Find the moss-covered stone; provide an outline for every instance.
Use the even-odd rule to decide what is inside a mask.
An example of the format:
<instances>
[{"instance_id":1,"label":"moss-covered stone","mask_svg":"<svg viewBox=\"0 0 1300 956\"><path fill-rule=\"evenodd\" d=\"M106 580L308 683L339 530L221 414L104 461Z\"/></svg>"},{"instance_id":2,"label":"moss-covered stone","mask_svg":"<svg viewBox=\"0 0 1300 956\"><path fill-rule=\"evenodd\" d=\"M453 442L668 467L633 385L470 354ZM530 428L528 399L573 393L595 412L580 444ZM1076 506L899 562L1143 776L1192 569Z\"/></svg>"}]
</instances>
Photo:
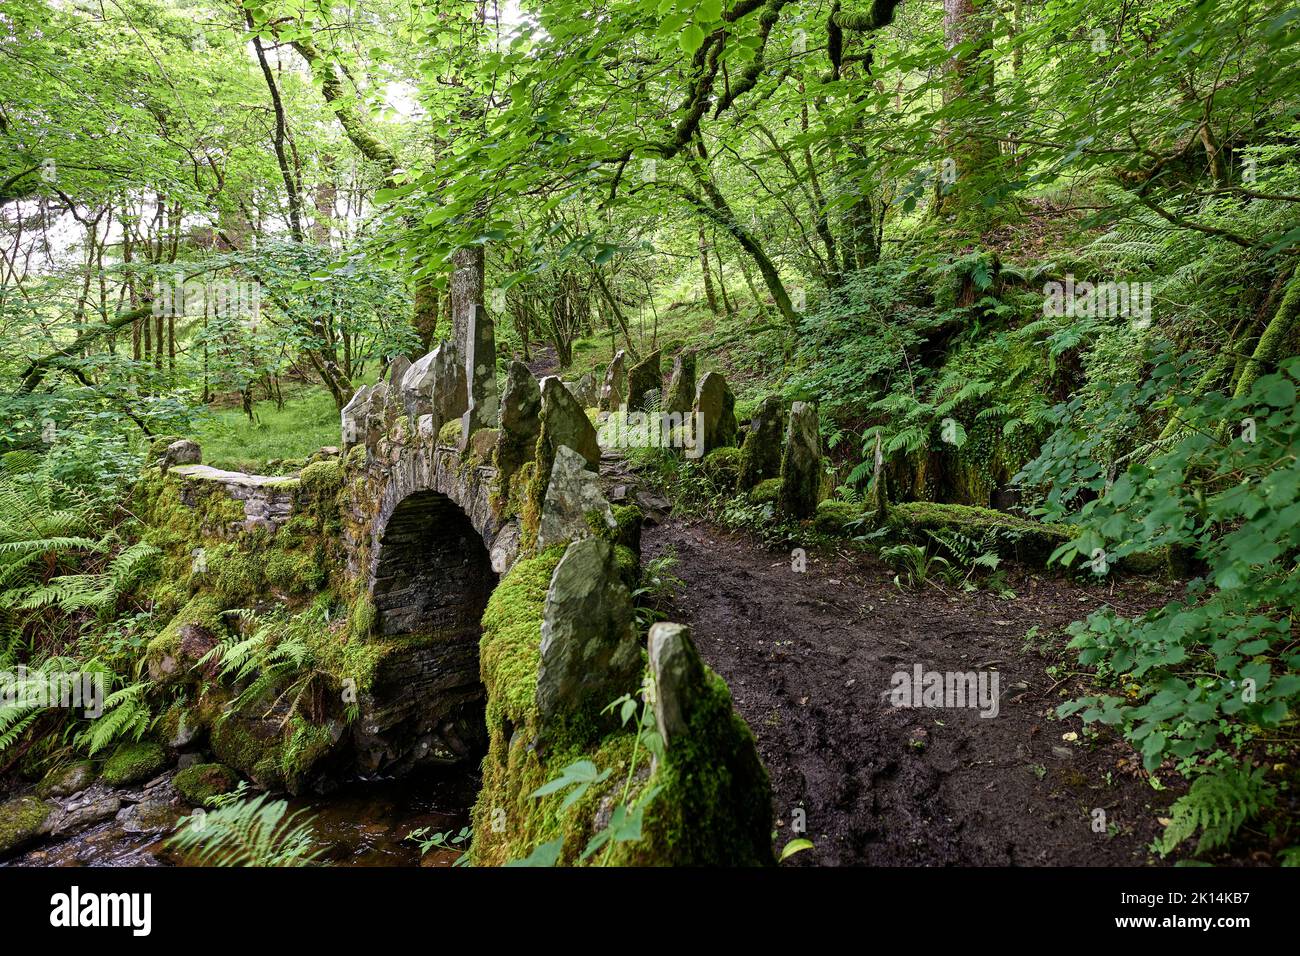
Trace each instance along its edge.
<instances>
[{"instance_id":1,"label":"moss-covered stone","mask_svg":"<svg viewBox=\"0 0 1300 956\"><path fill-rule=\"evenodd\" d=\"M56 809L55 805L31 796L24 796L0 804L0 858L22 848L38 837L45 822Z\"/></svg>"},{"instance_id":2,"label":"moss-covered stone","mask_svg":"<svg viewBox=\"0 0 1300 956\"><path fill-rule=\"evenodd\" d=\"M748 499L753 504L775 504L780 491L781 480L777 477L762 481L749 492Z\"/></svg>"},{"instance_id":3,"label":"moss-covered stone","mask_svg":"<svg viewBox=\"0 0 1300 956\"><path fill-rule=\"evenodd\" d=\"M200 658L215 646L226 631L220 603L210 595L200 594L189 600L181 610L174 615L166 627L147 645L144 660L151 679L159 683L181 681L190 676L190 670Z\"/></svg>"},{"instance_id":4,"label":"moss-covered stone","mask_svg":"<svg viewBox=\"0 0 1300 956\"><path fill-rule=\"evenodd\" d=\"M163 746L153 742L138 742L120 745L107 760L102 768L101 777L104 782L112 786L127 786L147 781L165 768L169 762Z\"/></svg>"},{"instance_id":5,"label":"moss-covered stone","mask_svg":"<svg viewBox=\"0 0 1300 956\"><path fill-rule=\"evenodd\" d=\"M731 490L736 487L740 467L741 449L732 446L718 447L707 454L701 461L700 467L705 475L717 486L725 490Z\"/></svg>"},{"instance_id":6,"label":"moss-covered stone","mask_svg":"<svg viewBox=\"0 0 1300 956\"><path fill-rule=\"evenodd\" d=\"M286 729L281 721L246 718L239 715L228 715L217 722L211 733L212 752L221 762L237 770L262 788L269 790L285 790L292 794L301 792L318 762L330 752L337 741L337 728L331 725L314 723L296 715Z\"/></svg>"},{"instance_id":7,"label":"moss-covered stone","mask_svg":"<svg viewBox=\"0 0 1300 956\"><path fill-rule=\"evenodd\" d=\"M616 524L612 539L616 545L623 545L639 556L641 552L641 533L644 520L644 515L640 508L634 505L614 505L612 511Z\"/></svg>"},{"instance_id":8,"label":"moss-covered stone","mask_svg":"<svg viewBox=\"0 0 1300 956\"><path fill-rule=\"evenodd\" d=\"M238 777L232 770L220 763L204 763L193 765L177 772L171 781L179 794L191 805L197 807L204 807L211 798L233 791L238 783Z\"/></svg>"},{"instance_id":9,"label":"moss-covered stone","mask_svg":"<svg viewBox=\"0 0 1300 956\"><path fill-rule=\"evenodd\" d=\"M461 432L461 420L459 418L446 421L439 430L436 443L440 446L458 448Z\"/></svg>"},{"instance_id":10,"label":"moss-covered stone","mask_svg":"<svg viewBox=\"0 0 1300 956\"><path fill-rule=\"evenodd\" d=\"M88 760L78 760L56 766L37 784L36 793L41 799L53 796L69 796L85 789L93 783L97 775L94 764Z\"/></svg>"},{"instance_id":11,"label":"moss-covered stone","mask_svg":"<svg viewBox=\"0 0 1300 956\"><path fill-rule=\"evenodd\" d=\"M564 733L541 740L535 695L540 654L541 627L550 580L564 549L554 548L518 563L497 586L484 615L480 657L482 678L487 690L488 753L482 764L483 784L472 815L475 834L470 856L477 865L500 865L525 858L540 845L561 838L560 865L770 864L770 806L757 796L769 792L766 775L755 754L749 730L734 712L723 680L709 672L709 693L695 710L690 733L652 773L647 749L637 743L634 722L592 737L588 727L564 728ZM609 851L579 860L589 840L607 822L614 805L644 792L650 787L660 788L645 813L642 840L614 844ZM588 760L606 774L565 810L563 792L540 798L532 795L576 760Z\"/></svg>"},{"instance_id":12,"label":"moss-covered stone","mask_svg":"<svg viewBox=\"0 0 1300 956\"><path fill-rule=\"evenodd\" d=\"M843 534L851 530L850 526L859 521L863 517L864 512L861 504L832 500L819 502L813 521L814 529L820 533L833 536Z\"/></svg>"},{"instance_id":13,"label":"moss-covered stone","mask_svg":"<svg viewBox=\"0 0 1300 956\"><path fill-rule=\"evenodd\" d=\"M896 535L910 539L927 531L958 532L977 539L987 535L992 538L992 546L1002 557L1015 558L1023 562L1043 565L1056 548L1074 538L1074 531L1070 526L1043 523L990 509L971 506L930 502L910 502L891 506L889 513L889 526Z\"/></svg>"}]
</instances>

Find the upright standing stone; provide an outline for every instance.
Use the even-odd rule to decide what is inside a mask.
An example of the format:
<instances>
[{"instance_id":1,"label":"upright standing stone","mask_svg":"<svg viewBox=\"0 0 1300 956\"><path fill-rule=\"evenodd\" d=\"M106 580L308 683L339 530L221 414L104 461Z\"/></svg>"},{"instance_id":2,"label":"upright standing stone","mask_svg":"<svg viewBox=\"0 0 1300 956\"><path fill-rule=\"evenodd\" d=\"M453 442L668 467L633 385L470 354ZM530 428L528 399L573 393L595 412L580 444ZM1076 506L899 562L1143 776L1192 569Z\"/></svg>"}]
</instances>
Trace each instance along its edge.
<instances>
[{"instance_id":1,"label":"upright standing stone","mask_svg":"<svg viewBox=\"0 0 1300 956\"><path fill-rule=\"evenodd\" d=\"M597 408L599 403L599 391L596 385L594 376L590 371L582 375L573 385L566 385L577 401L585 408Z\"/></svg>"},{"instance_id":2,"label":"upright standing stone","mask_svg":"<svg viewBox=\"0 0 1300 956\"><path fill-rule=\"evenodd\" d=\"M480 428L496 428L499 411L499 398L496 385L496 354L493 321L481 304L471 306L466 334L465 368L468 391L468 407L462 418L460 448L462 452L468 447L471 436Z\"/></svg>"},{"instance_id":3,"label":"upright standing stone","mask_svg":"<svg viewBox=\"0 0 1300 956\"><path fill-rule=\"evenodd\" d=\"M821 451L817 410L811 403L795 402L790 410L788 434L781 464L778 506L781 511L794 518L808 518L816 512L822 476Z\"/></svg>"},{"instance_id":4,"label":"upright standing stone","mask_svg":"<svg viewBox=\"0 0 1300 956\"><path fill-rule=\"evenodd\" d=\"M762 481L779 475L782 455L782 441L784 429L782 398L774 395L764 399L755 411L742 446L738 478L739 490L748 490Z\"/></svg>"},{"instance_id":5,"label":"upright standing stone","mask_svg":"<svg viewBox=\"0 0 1300 956\"><path fill-rule=\"evenodd\" d=\"M593 531L592 522L599 522L606 530L613 531L618 527L611 508L601 489L598 473L587 469L583 457L567 446L562 445L557 448L542 507L537 540L538 549L543 550L552 546L590 536Z\"/></svg>"},{"instance_id":6,"label":"upright standing stone","mask_svg":"<svg viewBox=\"0 0 1300 956\"><path fill-rule=\"evenodd\" d=\"M345 450L365 442L366 432L366 423L372 386L360 386L341 412L341 423L342 443Z\"/></svg>"},{"instance_id":7,"label":"upright standing stone","mask_svg":"<svg viewBox=\"0 0 1300 956\"><path fill-rule=\"evenodd\" d=\"M501 433L496 450L495 462L498 473L498 493L501 504L509 501L512 481L519 468L534 456L540 427L540 416L542 401L540 388L528 367L518 360L510 364L502 397L500 424Z\"/></svg>"},{"instance_id":8,"label":"upright standing stone","mask_svg":"<svg viewBox=\"0 0 1300 956\"><path fill-rule=\"evenodd\" d=\"M432 432L436 436L444 423L462 417L468 407L468 390L465 367L456 344L444 341L433 353L434 358L431 367L432 379L430 390L431 418Z\"/></svg>"},{"instance_id":9,"label":"upright standing stone","mask_svg":"<svg viewBox=\"0 0 1300 956\"><path fill-rule=\"evenodd\" d=\"M632 601L626 586L619 580L612 543L600 538L587 538L570 544L552 576L543 614L536 698L543 738L562 730L596 729L601 725L603 708L622 695L635 692L641 679L641 651L634 627Z\"/></svg>"},{"instance_id":10,"label":"upright standing stone","mask_svg":"<svg viewBox=\"0 0 1300 956\"><path fill-rule=\"evenodd\" d=\"M651 626L647 642L649 657L655 688L654 707L657 726L666 748L689 735L692 708L709 693L705 668L691 637L689 628L680 624L660 622Z\"/></svg>"},{"instance_id":11,"label":"upright standing stone","mask_svg":"<svg viewBox=\"0 0 1300 956\"><path fill-rule=\"evenodd\" d=\"M647 396L651 391L662 391L661 353L659 350L655 350L643 360L635 365L628 371L627 382L627 404L629 411L645 411Z\"/></svg>"},{"instance_id":12,"label":"upright standing stone","mask_svg":"<svg viewBox=\"0 0 1300 956\"><path fill-rule=\"evenodd\" d=\"M703 432L701 453L705 455L720 447L735 446L738 428L734 413L735 397L721 374L709 371L700 381L696 394L694 412L700 416L698 420Z\"/></svg>"},{"instance_id":13,"label":"upright standing stone","mask_svg":"<svg viewBox=\"0 0 1300 956\"><path fill-rule=\"evenodd\" d=\"M434 382L434 363L437 357L437 349L426 354L411 365L403 377L400 390L401 398L405 412L411 419L417 419L432 412L432 394Z\"/></svg>"},{"instance_id":14,"label":"upright standing stone","mask_svg":"<svg viewBox=\"0 0 1300 956\"><path fill-rule=\"evenodd\" d=\"M688 350L678 354L674 360L670 381L661 407L664 412L685 414L692 411L696 390L696 357L694 351Z\"/></svg>"},{"instance_id":15,"label":"upright standing stone","mask_svg":"<svg viewBox=\"0 0 1300 956\"><path fill-rule=\"evenodd\" d=\"M615 354L608 365L600 395L600 409L607 411L616 411L624 404L625 388L625 351L620 349Z\"/></svg>"},{"instance_id":16,"label":"upright standing stone","mask_svg":"<svg viewBox=\"0 0 1300 956\"><path fill-rule=\"evenodd\" d=\"M542 414L542 433L548 447L543 452L553 461L555 450L562 445L566 445L582 455L592 470L599 470L600 450L596 429L581 406L568 391L557 376L548 376L541 382Z\"/></svg>"},{"instance_id":17,"label":"upright standing stone","mask_svg":"<svg viewBox=\"0 0 1300 956\"><path fill-rule=\"evenodd\" d=\"M196 464L200 464L202 459L201 447L198 443L187 439L180 439L168 445L162 460L162 472L174 466Z\"/></svg>"},{"instance_id":18,"label":"upright standing stone","mask_svg":"<svg viewBox=\"0 0 1300 956\"><path fill-rule=\"evenodd\" d=\"M381 380L372 386L366 412L365 444L369 450L373 451L386 430L386 406L388 389L386 382Z\"/></svg>"},{"instance_id":19,"label":"upright standing stone","mask_svg":"<svg viewBox=\"0 0 1300 956\"><path fill-rule=\"evenodd\" d=\"M485 302L484 292L485 254L482 244L473 244L456 250L452 258L452 271L449 293L451 312L451 340L462 353L469 348L469 328L475 304Z\"/></svg>"},{"instance_id":20,"label":"upright standing stone","mask_svg":"<svg viewBox=\"0 0 1300 956\"><path fill-rule=\"evenodd\" d=\"M412 363L406 355L397 355L390 362L387 376L390 394L395 394L401 387L404 378Z\"/></svg>"}]
</instances>

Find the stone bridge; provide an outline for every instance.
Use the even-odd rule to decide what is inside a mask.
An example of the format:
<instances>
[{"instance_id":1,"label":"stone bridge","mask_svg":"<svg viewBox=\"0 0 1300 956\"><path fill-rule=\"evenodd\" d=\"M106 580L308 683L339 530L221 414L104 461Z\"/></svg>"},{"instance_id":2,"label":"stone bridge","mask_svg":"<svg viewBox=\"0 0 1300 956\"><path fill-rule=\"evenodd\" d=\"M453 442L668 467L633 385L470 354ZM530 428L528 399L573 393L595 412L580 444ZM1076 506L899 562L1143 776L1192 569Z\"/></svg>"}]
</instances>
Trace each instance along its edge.
<instances>
[{"instance_id":1,"label":"stone bridge","mask_svg":"<svg viewBox=\"0 0 1300 956\"><path fill-rule=\"evenodd\" d=\"M791 449L816 443L815 411L796 405L787 428L780 403L763 402L740 449L733 395L719 374L709 373L696 385L693 355L678 356L666 386L657 351L627 370L622 352L614 356L599 390L590 376L570 385L553 376L538 381L522 363L512 362L499 391L492 322L477 308L470 319L465 349L446 342L415 362L397 358L379 383L359 389L341 413L342 449L322 449L336 476L337 499L325 503L339 538L331 550L342 557L343 592L352 596L349 633L385 649L360 701L361 718L350 732L357 766L364 773L395 773L424 761L471 757L483 747L484 687L480 676L479 641L484 610L498 582L519 561L557 545L597 536L618 546L609 581L594 586L615 590L635 585L641 515L637 509L612 507L600 474L603 443L628 441L629 409L655 408L651 440L673 441L690 457L702 456L750 487L785 473L781 486L815 488L819 461L781 468ZM199 449L180 441L169 448L165 462L183 486L182 501L200 501L214 484L243 507L243 530L266 528L277 538L300 509L323 506L311 492L310 467L297 476L267 477L224 472L198 464ZM622 457L621 448L605 448L610 462ZM580 633L591 629L577 621L569 630Z\"/></svg>"}]
</instances>

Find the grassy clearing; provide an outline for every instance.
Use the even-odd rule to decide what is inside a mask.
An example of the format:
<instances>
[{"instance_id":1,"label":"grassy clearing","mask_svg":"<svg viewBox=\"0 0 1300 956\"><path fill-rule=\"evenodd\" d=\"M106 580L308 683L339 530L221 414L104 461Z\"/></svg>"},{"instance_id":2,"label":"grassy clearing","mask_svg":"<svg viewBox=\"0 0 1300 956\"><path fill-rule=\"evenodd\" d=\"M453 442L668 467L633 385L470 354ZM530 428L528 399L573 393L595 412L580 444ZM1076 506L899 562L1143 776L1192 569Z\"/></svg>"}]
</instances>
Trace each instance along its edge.
<instances>
[{"instance_id":1,"label":"grassy clearing","mask_svg":"<svg viewBox=\"0 0 1300 956\"><path fill-rule=\"evenodd\" d=\"M268 466L268 462L302 459L321 447L340 444L340 423L339 414L330 395L323 387L314 386L301 389L286 397L284 408L278 410L272 402L259 402L255 407L255 421L250 422L239 407L213 411L197 430L195 438L203 448L204 462L218 468L263 474L292 470Z\"/></svg>"}]
</instances>

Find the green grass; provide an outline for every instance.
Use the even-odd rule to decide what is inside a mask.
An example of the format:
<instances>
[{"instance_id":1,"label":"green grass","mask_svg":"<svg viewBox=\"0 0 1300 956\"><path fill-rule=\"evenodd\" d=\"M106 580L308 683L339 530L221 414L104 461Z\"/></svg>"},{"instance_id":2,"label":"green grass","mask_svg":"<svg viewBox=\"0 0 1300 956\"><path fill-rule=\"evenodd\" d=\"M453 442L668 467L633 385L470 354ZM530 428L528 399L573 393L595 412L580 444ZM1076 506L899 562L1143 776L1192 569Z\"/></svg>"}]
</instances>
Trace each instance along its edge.
<instances>
[{"instance_id":1,"label":"green grass","mask_svg":"<svg viewBox=\"0 0 1300 956\"><path fill-rule=\"evenodd\" d=\"M286 395L285 408L277 410L273 402L258 402L254 410L256 420L250 423L240 408L216 410L199 426L194 437L202 446L204 463L218 468L261 474L270 474L288 471L293 468L268 467L267 462L281 460L301 460L323 446L339 446L341 439L339 414L329 393L322 387L314 386Z\"/></svg>"}]
</instances>

